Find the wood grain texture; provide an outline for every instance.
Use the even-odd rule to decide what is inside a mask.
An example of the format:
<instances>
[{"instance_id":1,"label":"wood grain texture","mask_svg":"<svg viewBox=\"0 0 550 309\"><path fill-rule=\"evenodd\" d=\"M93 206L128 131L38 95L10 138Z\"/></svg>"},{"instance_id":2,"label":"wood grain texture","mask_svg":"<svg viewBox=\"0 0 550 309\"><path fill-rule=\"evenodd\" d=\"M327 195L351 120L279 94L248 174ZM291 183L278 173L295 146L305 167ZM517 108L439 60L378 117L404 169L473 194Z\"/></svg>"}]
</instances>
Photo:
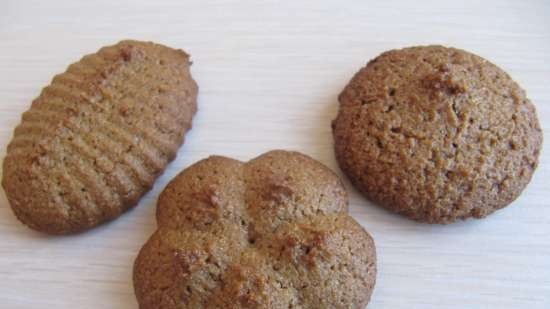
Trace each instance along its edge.
<instances>
[{"instance_id":1,"label":"wood grain texture","mask_svg":"<svg viewBox=\"0 0 550 309\"><path fill-rule=\"evenodd\" d=\"M185 167L213 153L247 160L273 148L295 149L314 157L341 174L334 160L330 122L336 114L338 93L361 66L384 50L411 45L438 43L463 48L486 58L505 69L525 90L537 108L545 136L539 167L527 188L514 204L481 221L471 220L447 226L434 226L412 222L373 205L365 200L345 181L350 194L351 214L374 236L378 251L378 279L369 308L550 308L550 193L547 179L550 175L550 52L550 2L541 1L329 1L105 1L23 1L9 0L0 3L0 157L5 156L5 148L22 113L54 75L85 54L124 38L152 40L188 51L193 61L192 72L200 87L199 111L179 155L137 207L116 221L81 235L66 237L47 237L31 231L15 220L2 191L0 201L0 308L136 308L131 279L132 264L138 250L155 228L154 212L157 195L170 179Z\"/></svg>"}]
</instances>

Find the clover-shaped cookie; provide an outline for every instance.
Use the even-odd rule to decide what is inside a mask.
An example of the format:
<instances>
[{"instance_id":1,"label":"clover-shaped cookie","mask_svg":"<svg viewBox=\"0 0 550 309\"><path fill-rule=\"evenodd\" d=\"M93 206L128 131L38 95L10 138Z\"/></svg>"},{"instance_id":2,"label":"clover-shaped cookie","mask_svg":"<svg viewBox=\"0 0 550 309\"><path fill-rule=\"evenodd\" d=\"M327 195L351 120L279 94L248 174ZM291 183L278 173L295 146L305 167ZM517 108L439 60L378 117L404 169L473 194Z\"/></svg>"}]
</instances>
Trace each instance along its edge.
<instances>
[{"instance_id":1,"label":"clover-shaped cookie","mask_svg":"<svg viewBox=\"0 0 550 309\"><path fill-rule=\"evenodd\" d=\"M134 266L134 283L136 295L141 309L204 308L363 308L368 302L375 283L376 269L375 245L368 233L347 213L347 195L338 177L326 167L311 158L295 152L271 151L245 163L225 157L212 156L189 167L172 180L159 197L157 212L158 229L140 251Z\"/></svg>"}]
</instances>

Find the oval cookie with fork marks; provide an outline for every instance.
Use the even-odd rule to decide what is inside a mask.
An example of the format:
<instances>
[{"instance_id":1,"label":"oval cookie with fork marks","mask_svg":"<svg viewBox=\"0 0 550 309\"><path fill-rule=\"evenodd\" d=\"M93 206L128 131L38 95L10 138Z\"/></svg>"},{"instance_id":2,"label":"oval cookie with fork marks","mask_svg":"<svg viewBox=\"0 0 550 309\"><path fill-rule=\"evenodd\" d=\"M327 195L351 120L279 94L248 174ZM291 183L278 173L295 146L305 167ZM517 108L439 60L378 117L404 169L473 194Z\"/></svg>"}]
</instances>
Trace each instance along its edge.
<instances>
[{"instance_id":1,"label":"oval cookie with fork marks","mask_svg":"<svg viewBox=\"0 0 550 309\"><path fill-rule=\"evenodd\" d=\"M52 234L62 234L82 231L115 218L132 206L149 190L158 176L175 156L196 111L197 86L189 71L190 64L189 57L185 52L154 43L127 40L101 49L97 53L88 55L70 66L67 71L54 77L50 85L45 87L22 117L22 121L16 128L4 161L2 183L11 206L18 219L33 229Z\"/></svg>"}]
</instances>

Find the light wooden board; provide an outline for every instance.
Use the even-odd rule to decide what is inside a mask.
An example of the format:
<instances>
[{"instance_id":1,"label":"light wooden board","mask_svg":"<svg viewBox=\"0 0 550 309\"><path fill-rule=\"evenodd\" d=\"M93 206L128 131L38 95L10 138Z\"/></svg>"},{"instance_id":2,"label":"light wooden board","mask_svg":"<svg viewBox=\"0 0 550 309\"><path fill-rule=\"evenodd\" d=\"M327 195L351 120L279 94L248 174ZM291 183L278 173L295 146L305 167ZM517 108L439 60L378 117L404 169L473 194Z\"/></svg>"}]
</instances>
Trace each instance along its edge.
<instances>
[{"instance_id":1,"label":"light wooden board","mask_svg":"<svg viewBox=\"0 0 550 309\"><path fill-rule=\"evenodd\" d=\"M132 264L138 250L155 228L154 215L156 198L169 179L194 162L213 153L247 160L269 149L280 148L299 150L314 157L341 174L334 159L330 123L336 113L338 93L356 71L370 59L385 50L411 45L440 43L470 50L503 67L524 87L537 108L546 138L538 169L530 185L513 205L483 220L471 220L447 226L437 226L415 223L378 208L365 200L345 181L351 196L351 213L376 239L380 269L370 308L550 308L550 1L279 1L28 1L2 0L0 4L0 154L2 158L14 127L32 100L54 75L85 54L124 38L152 40L187 50L195 61L191 71L200 85L199 110L192 130L178 156L137 207L114 222L77 236L49 237L31 231L20 224L12 215L3 192L0 197L0 308L107 308L128 309L137 307L131 282Z\"/></svg>"}]
</instances>

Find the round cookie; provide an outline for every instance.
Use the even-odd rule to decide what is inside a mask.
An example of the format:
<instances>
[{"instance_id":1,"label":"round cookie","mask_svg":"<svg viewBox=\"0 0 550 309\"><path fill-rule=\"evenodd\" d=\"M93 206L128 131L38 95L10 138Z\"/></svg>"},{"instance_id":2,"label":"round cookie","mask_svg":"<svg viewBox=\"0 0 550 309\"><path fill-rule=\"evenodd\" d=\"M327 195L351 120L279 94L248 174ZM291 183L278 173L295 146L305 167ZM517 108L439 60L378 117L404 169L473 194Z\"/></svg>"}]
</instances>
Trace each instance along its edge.
<instances>
[{"instance_id":1,"label":"round cookie","mask_svg":"<svg viewBox=\"0 0 550 309\"><path fill-rule=\"evenodd\" d=\"M190 74L189 56L185 52L155 43L126 40L100 49L97 53L84 56L81 60L70 65L65 72L55 76L51 82L32 103L32 107L23 114L21 122L16 128L3 163L2 185L12 208L18 219L33 229L52 234L62 234L82 231L117 217L135 204L151 187L158 176L175 156L196 111L197 86Z\"/></svg>"},{"instance_id":2,"label":"round cookie","mask_svg":"<svg viewBox=\"0 0 550 309\"><path fill-rule=\"evenodd\" d=\"M440 46L424 46L388 51L375 58L357 73L339 96L340 106L338 116L332 123L336 157L340 166L356 186L369 199L409 218L430 223L447 223L471 217L481 218L507 205L517 198L530 180L537 165L542 141L542 133L533 104L527 99L524 91L502 70L485 59L462 50Z\"/></svg>"},{"instance_id":3,"label":"round cookie","mask_svg":"<svg viewBox=\"0 0 550 309\"><path fill-rule=\"evenodd\" d=\"M376 270L376 256L374 242L367 232L347 213L347 194L338 177L322 164L302 154L284 151L271 151L245 163L220 156L213 156L193 164L174 178L160 195L157 206L158 229L141 249L134 266L134 286L140 309L248 308L265 309L311 308L362 309L368 302L375 284Z\"/></svg>"}]
</instances>

